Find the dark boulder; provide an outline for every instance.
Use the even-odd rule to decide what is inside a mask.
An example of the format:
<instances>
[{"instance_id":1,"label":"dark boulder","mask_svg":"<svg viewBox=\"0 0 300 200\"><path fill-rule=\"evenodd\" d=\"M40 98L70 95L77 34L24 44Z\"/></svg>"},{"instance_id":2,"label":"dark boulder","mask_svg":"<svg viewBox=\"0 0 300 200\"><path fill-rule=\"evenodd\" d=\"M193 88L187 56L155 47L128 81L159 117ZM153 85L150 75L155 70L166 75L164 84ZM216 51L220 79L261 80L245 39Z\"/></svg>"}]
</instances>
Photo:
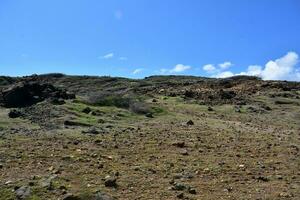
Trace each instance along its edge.
<instances>
[{"instance_id":1,"label":"dark boulder","mask_svg":"<svg viewBox=\"0 0 300 200\"><path fill-rule=\"evenodd\" d=\"M188 120L186 124L192 126L190 125L194 125L194 122L191 120L189 120L189 122Z\"/></svg>"},{"instance_id":2,"label":"dark boulder","mask_svg":"<svg viewBox=\"0 0 300 200\"><path fill-rule=\"evenodd\" d=\"M228 90L230 91L220 90L220 95L221 99L231 99L235 97L236 95L237 94L233 91L232 91Z\"/></svg>"},{"instance_id":3,"label":"dark boulder","mask_svg":"<svg viewBox=\"0 0 300 200\"><path fill-rule=\"evenodd\" d=\"M105 179L104 183L105 187L117 187L117 179L114 177L107 176Z\"/></svg>"},{"instance_id":4,"label":"dark boulder","mask_svg":"<svg viewBox=\"0 0 300 200\"><path fill-rule=\"evenodd\" d=\"M15 109L14 109L10 110L10 112L8 114L9 117L12 118L17 118L21 116L23 114L21 112Z\"/></svg>"},{"instance_id":5,"label":"dark boulder","mask_svg":"<svg viewBox=\"0 0 300 200\"><path fill-rule=\"evenodd\" d=\"M64 123L65 126L90 126L90 125L85 123L69 120L65 120Z\"/></svg>"},{"instance_id":6,"label":"dark boulder","mask_svg":"<svg viewBox=\"0 0 300 200\"><path fill-rule=\"evenodd\" d=\"M24 81L15 84L10 87L6 89L3 89L0 93L0 105L1 105L5 107L25 107L30 106L37 103L49 98L58 99L69 99L74 98L74 94L70 94L65 91L61 89L59 89L50 84L43 83L32 81Z\"/></svg>"},{"instance_id":7,"label":"dark boulder","mask_svg":"<svg viewBox=\"0 0 300 200\"><path fill-rule=\"evenodd\" d=\"M93 110L89 107L85 107L82 111L83 113L88 114Z\"/></svg>"}]
</instances>

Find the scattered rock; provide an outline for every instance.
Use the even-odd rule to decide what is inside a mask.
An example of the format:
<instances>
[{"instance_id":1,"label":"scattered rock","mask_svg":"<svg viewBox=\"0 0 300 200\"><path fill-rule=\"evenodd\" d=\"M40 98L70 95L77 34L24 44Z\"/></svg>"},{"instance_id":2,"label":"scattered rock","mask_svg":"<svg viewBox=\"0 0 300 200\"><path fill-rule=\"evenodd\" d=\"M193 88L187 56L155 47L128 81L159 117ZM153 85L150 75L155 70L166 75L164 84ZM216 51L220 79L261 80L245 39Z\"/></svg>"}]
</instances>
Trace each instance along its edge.
<instances>
[{"instance_id":1,"label":"scattered rock","mask_svg":"<svg viewBox=\"0 0 300 200\"><path fill-rule=\"evenodd\" d=\"M154 118L153 114L151 113L146 113L145 116L149 118Z\"/></svg>"},{"instance_id":2,"label":"scattered rock","mask_svg":"<svg viewBox=\"0 0 300 200\"><path fill-rule=\"evenodd\" d=\"M173 142L172 145L177 147L181 148L185 147L185 142L183 141L175 141L177 142Z\"/></svg>"},{"instance_id":3,"label":"scattered rock","mask_svg":"<svg viewBox=\"0 0 300 200\"><path fill-rule=\"evenodd\" d=\"M89 107L85 107L82 111L83 113L88 114L93 110Z\"/></svg>"},{"instance_id":4,"label":"scattered rock","mask_svg":"<svg viewBox=\"0 0 300 200\"><path fill-rule=\"evenodd\" d=\"M63 90L57 88L50 84L42 83L36 81L26 80L28 81L23 81L15 84L13 85L9 88L5 89L0 92L0 100L1 100L0 104L1 104L5 107L24 107L32 105L42 101L49 98L55 98L70 99L74 98L74 95L72 95Z\"/></svg>"},{"instance_id":5,"label":"scattered rock","mask_svg":"<svg viewBox=\"0 0 300 200\"><path fill-rule=\"evenodd\" d=\"M289 193L285 192L281 192L279 195L279 197L288 198L294 197L293 196L293 195Z\"/></svg>"},{"instance_id":6,"label":"scattered rock","mask_svg":"<svg viewBox=\"0 0 300 200\"><path fill-rule=\"evenodd\" d=\"M195 188L189 188L188 192L191 194L196 194L197 193Z\"/></svg>"},{"instance_id":7,"label":"scattered rock","mask_svg":"<svg viewBox=\"0 0 300 200\"><path fill-rule=\"evenodd\" d=\"M19 111L15 109L13 109L9 111L8 116L11 118L17 118L23 115L22 114L20 111Z\"/></svg>"},{"instance_id":8,"label":"scattered rock","mask_svg":"<svg viewBox=\"0 0 300 200\"><path fill-rule=\"evenodd\" d=\"M214 109L213 108L209 106L208 109L208 111L214 111Z\"/></svg>"},{"instance_id":9,"label":"scattered rock","mask_svg":"<svg viewBox=\"0 0 300 200\"><path fill-rule=\"evenodd\" d=\"M177 193L177 198L182 199L184 198L184 193L179 193L178 195Z\"/></svg>"},{"instance_id":10,"label":"scattered rock","mask_svg":"<svg viewBox=\"0 0 300 200\"><path fill-rule=\"evenodd\" d=\"M106 122L102 119L100 119L99 118L98 123L102 124Z\"/></svg>"},{"instance_id":11,"label":"scattered rock","mask_svg":"<svg viewBox=\"0 0 300 200\"><path fill-rule=\"evenodd\" d=\"M99 110L93 110L92 112L91 110L91 115L96 116L101 116L105 113Z\"/></svg>"},{"instance_id":12,"label":"scattered rock","mask_svg":"<svg viewBox=\"0 0 300 200\"><path fill-rule=\"evenodd\" d=\"M188 188L187 187L185 184L181 183L174 183L173 187L171 188L174 190L178 191L182 191Z\"/></svg>"},{"instance_id":13,"label":"scattered rock","mask_svg":"<svg viewBox=\"0 0 300 200\"><path fill-rule=\"evenodd\" d=\"M87 130L82 131L82 133L87 134L92 134L96 135L100 133L95 127L92 127Z\"/></svg>"},{"instance_id":14,"label":"scattered rock","mask_svg":"<svg viewBox=\"0 0 300 200\"><path fill-rule=\"evenodd\" d=\"M104 193L98 192L97 192L95 196L95 200L113 200L116 199Z\"/></svg>"},{"instance_id":15,"label":"scattered rock","mask_svg":"<svg viewBox=\"0 0 300 200\"><path fill-rule=\"evenodd\" d=\"M66 103L64 99L60 98L52 98L50 99L50 103L52 103L54 105L62 105Z\"/></svg>"},{"instance_id":16,"label":"scattered rock","mask_svg":"<svg viewBox=\"0 0 300 200\"><path fill-rule=\"evenodd\" d=\"M181 151L180 149L180 154L183 155L188 155L188 151L186 149L182 149Z\"/></svg>"},{"instance_id":17,"label":"scattered rock","mask_svg":"<svg viewBox=\"0 0 300 200\"><path fill-rule=\"evenodd\" d=\"M15 191L16 197L18 200L22 200L28 198L30 196L31 192L31 191L30 187L26 186L23 186L19 188Z\"/></svg>"},{"instance_id":18,"label":"scattered rock","mask_svg":"<svg viewBox=\"0 0 300 200\"><path fill-rule=\"evenodd\" d=\"M57 176L55 175L50 176L49 178L42 180L41 184L40 182L41 187L46 188L48 190L52 190L53 188L53 181Z\"/></svg>"},{"instance_id":19,"label":"scattered rock","mask_svg":"<svg viewBox=\"0 0 300 200\"><path fill-rule=\"evenodd\" d=\"M82 200L80 197L71 193L69 193L65 195L62 200Z\"/></svg>"},{"instance_id":20,"label":"scattered rock","mask_svg":"<svg viewBox=\"0 0 300 200\"><path fill-rule=\"evenodd\" d=\"M272 109L272 108L266 105L263 105L262 108L268 111L271 111Z\"/></svg>"},{"instance_id":21,"label":"scattered rock","mask_svg":"<svg viewBox=\"0 0 300 200\"><path fill-rule=\"evenodd\" d=\"M191 120L190 120L185 124L190 125L194 125L194 122Z\"/></svg>"},{"instance_id":22,"label":"scattered rock","mask_svg":"<svg viewBox=\"0 0 300 200\"><path fill-rule=\"evenodd\" d=\"M106 177L105 178L104 185L107 187L117 187L117 179L114 177L108 176Z\"/></svg>"},{"instance_id":23,"label":"scattered rock","mask_svg":"<svg viewBox=\"0 0 300 200\"><path fill-rule=\"evenodd\" d=\"M269 180L269 178L264 176L258 176L256 179L259 181L268 182Z\"/></svg>"},{"instance_id":24,"label":"scattered rock","mask_svg":"<svg viewBox=\"0 0 300 200\"><path fill-rule=\"evenodd\" d=\"M68 120L65 120L67 121L64 121L64 125L69 126L90 126L90 125L85 123Z\"/></svg>"}]
</instances>

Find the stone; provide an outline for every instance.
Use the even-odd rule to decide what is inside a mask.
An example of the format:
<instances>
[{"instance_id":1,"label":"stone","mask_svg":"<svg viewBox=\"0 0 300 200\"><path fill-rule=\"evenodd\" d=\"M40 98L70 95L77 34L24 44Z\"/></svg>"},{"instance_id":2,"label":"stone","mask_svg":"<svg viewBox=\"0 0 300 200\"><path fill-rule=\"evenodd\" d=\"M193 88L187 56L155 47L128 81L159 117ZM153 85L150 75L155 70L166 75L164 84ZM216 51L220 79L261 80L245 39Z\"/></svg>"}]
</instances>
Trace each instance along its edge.
<instances>
[{"instance_id":1,"label":"stone","mask_svg":"<svg viewBox=\"0 0 300 200\"><path fill-rule=\"evenodd\" d=\"M117 179L114 177L108 176L106 177L105 178L104 185L107 187L117 187Z\"/></svg>"},{"instance_id":2,"label":"stone","mask_svg":"<svg viewBox=\"0 0 300 200\"><path fill-rule=\"evenodd\" d=\"M187 187L185 184L181 183L174 183L173 187L171 188L174 190L178 191L182 191L186 189Z\"/></svg>"},{"instance_id":3,"label":"stone","mask_svg":"<svg viewBox=\"0 0 300 200\"><path fill-rule=\"evenodd\" d=\"M256 178L258 181L268 182L269 180L269 178L264 176L260 176Z\"/></svg>"},{"instance_id":4,"label":"stone","mask_svg":"<svg viewBox=\"0 0 300 200\"><path fill-rule=\"evenodd\" d=\"M52 190L53 188L53 180L58 176L56 175L52 175L48 178L43 180L40 185L42 186L40 187L46 188L48 190Z\"/></svg>"},{"instance_id":5,"label":"stone","mask_svg":"<svg viewBox=\"0 0 300 200\"><path fill-rule=\"evenodd\" d=\"M191 194L196 194L197 193L195 188L189 188L188 192Z\"/></svg>"},{"instance_id":6,"label":"stone","mask_svg":"<svg viewBox=\"0 0 300 200\"><path fill-rule=\"evenodd\" d=\"M95 196L95 199L93 200L113 200L116 199L104 193L98 192L97 192Z\"/></svg>"},{"instance_id":7,"label":"stone","mask_svg":"<svg viewBox=\"0 0 300 200\"><path fill-rule=\"evenodd\" d=\"M190 120L185 124L190 125L194 125L194 122L191 120Z\"/></svg>"},{"instance_id":8,"label":"stone","mask_svg":"<svg viewBox=\"0 0 300 200\"><path fill-rule=\"evenodd\" d=\"M91 125L87 124L80 122L68 120L65 120L64 123L65 126L89 126Z\"/></svg>"},{"instance_id":9,"label":"stone","mask_svg":"<svg viewBox=\"0 0 300 200\"><path fill-rule=\"evenodd\" d=\"M185 142L183 141L175 141L177 142L173 142L172 145L177 147L181 148L185 147Z\"/></svg>"},{"instance_id":10,"label":"stone","mask_svg":"<svg viewBox=\"0 0 300 200\"><path fill-rule=\"evenodd\" d=\"M178 195L177 193L177 198L182 199L184 198L184 193L179 193Z\"/></svg>"},{"instance_id":11,"label":"stone","mask_svg":"<svg viewBox=\"0 0 300 200\"><path fill-rule=\"evenodd\" d=\"M149 118L153 118L153 114L151 113L146 113L145 116Z\"/></svg>"},{"instance_id":12,"label":"stone","mask_svg":"<svg viewBox=\"0 0 300 200\"><path fill-rule=\"evenodd\" d=\"M17 118L23 115L22 114L20 111L19 111L15 109L11 109L13 110L10 110L8 114L9 118Z\"/></svg>"},{"instance_id":13,"label":"stone","mask_svg":"<svg viewBox=\"0 0 300 200\"><path fill-rule=\"evenodd\" d=\"M23 186L19 188L15 191L16 197L17 199L20 200L26 199L30 196L31 192L31 191L30 187L26 186Z\"/></svg>"},{"instance_id":14,"label":"stone","mask_svg":"<svg viewBox=\"0 0 300 200\"><path fill-rule=\"evenodd\" d=\"M98 110L95 110L91 112L91 115L96 116L102 116L104 113L103 112Z\"/></svg>"},{"instance_id":15,"label":"stone","mask_svg":"<svg viewBox=\"0 0 300 200\"><path fill-rule=\"evenodd\" d=\"M62 105L66 103L64 99L60 98L52 98L50 99L50 103L52 103L54 105Z\"/></svg>"},{"instance_id":16,"label":"stone","mask_svg":"<svg viewBox=\"0 0 300 200\"><path fill-rule=\"evenodd\" d=\"M96 135L100 133L96 128L97 127L92 127L87 130L82 131L82 133L87 134L91 134Z\"/></svg>"},{"instance_id":17,"label":"stone","mask_svg":"<svg viewBox=\"0 0 300 200\"><path fill-rule=\"evenodd\" d=\"M188 155L188 151L186 149L182 149L181 151L180 149L180 154L183 155Z\"/></svg>"},{"instance_id":18,"label":"stone","mask_svg":"<svg viewBox=\"0 0 300 200\"><path fill-rule=\"evenodd\" d=\"M30 80L25 80L27 81L22 81L14 84L10 87L2 90L0 93L0 104L7 108L24 107L33 105L46 99L57 98L65 99L69 99L74 98L74 96L68 95L67 92L61 89L57 88L50 84L44 83L42 83L38 81Z\"/></svg>"},{"instance_id":19,"label":"stone","mask_svg":"<svg viewBox=\"0 0 300 200\"><path fill-rule=\"evenodd\" d=\"M72 194L73 193L69 193L65 195L62 200L83 200L81 198L76 195Z\"/></svg>"},{"instance_id":20,"label":"stone","mask_svg":"<svg viewBox=\"0 0 300 200\"><path fill-rule=\"evenodd\" d=\"M214 109L213 108L209 106L208 109L208 111L214 111Z\"/></svg>"},{"instance_id":21,"label":"stone","mask_svg":"<svg viewBox=\"0 0 300 200\"><path fill-rule=\"evenodd\" d=\"M85 107L82 111L83 113L88 114L93 110L89 107Z\"/></svg>"}]
</instances>

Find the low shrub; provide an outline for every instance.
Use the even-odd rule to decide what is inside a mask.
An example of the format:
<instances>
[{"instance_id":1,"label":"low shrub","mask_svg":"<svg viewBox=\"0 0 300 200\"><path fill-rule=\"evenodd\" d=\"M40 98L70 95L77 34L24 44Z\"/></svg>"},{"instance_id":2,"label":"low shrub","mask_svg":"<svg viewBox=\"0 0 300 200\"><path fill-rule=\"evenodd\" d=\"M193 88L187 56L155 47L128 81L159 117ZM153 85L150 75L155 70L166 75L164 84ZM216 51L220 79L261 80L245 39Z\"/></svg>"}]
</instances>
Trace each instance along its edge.
<instances>
[{"instance_id":1,"label":"low shrub","mask_svg":"<svg viewBox=\"0 0 300 200\"><path fill-rule=\"evenodd\" d=\"M151 111L149 107L146 103L142 102L132 102L130 105L129 109L133 112L139 114L144 114L151 113Z\"/></svg>"},{"instance_id":2,"label":"low shrub","mask_svg":"<svg viewBox=\"0 0 300 200\"><path fill-rule=\"evenodd\" d=\"M99 106L115 106L121 108L129 108L130 106L130 101L132 101L129 97L125 97L121 95L104 93L104 92L102 93L97 93L89 96L87 100L87 103L92 105Z\"/></svg>"},{"instance_id":3,"label":"low shrub","mask_svg":"<svg viewBox=\"0 0 300 200\"><path fill-rule=\"evenodd\" d=\"M144 102L143 102L135 96L127 96L119 94L110 94L106 92L100 92L102 93L97 93L89 96L85 103L87 103L91 105L98 106L115 106L115 107L128 109L133 112L139 114L144 114L152 112L148 105Z\"/></svg>"}]
</instances>

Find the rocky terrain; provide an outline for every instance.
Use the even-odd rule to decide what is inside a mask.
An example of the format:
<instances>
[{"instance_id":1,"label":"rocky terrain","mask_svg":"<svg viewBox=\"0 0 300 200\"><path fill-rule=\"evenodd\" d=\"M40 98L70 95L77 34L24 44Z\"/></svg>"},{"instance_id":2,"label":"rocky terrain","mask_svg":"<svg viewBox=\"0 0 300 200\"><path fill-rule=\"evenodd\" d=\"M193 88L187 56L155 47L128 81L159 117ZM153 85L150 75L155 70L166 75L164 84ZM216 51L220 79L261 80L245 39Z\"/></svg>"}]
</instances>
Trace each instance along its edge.
<instances>
[{"instance_id":1,"label":"rocky terrain","mask_svg":"<svg viewBox=\"0 0 300 200\"><path fill-rule=\"evenodd\" d=\"M257 200L300 199L300 82L264 81L254 77L240 76L224 79L216 79L187 76L154 76L139 80L109 77L71 76L60 74L47 74L24 77L0 77L0 199L7 200L17 199L38 200L68 200L157 199L188 199L193 200L212 199L253 199Z\"/></svg>"}]
</instances>

